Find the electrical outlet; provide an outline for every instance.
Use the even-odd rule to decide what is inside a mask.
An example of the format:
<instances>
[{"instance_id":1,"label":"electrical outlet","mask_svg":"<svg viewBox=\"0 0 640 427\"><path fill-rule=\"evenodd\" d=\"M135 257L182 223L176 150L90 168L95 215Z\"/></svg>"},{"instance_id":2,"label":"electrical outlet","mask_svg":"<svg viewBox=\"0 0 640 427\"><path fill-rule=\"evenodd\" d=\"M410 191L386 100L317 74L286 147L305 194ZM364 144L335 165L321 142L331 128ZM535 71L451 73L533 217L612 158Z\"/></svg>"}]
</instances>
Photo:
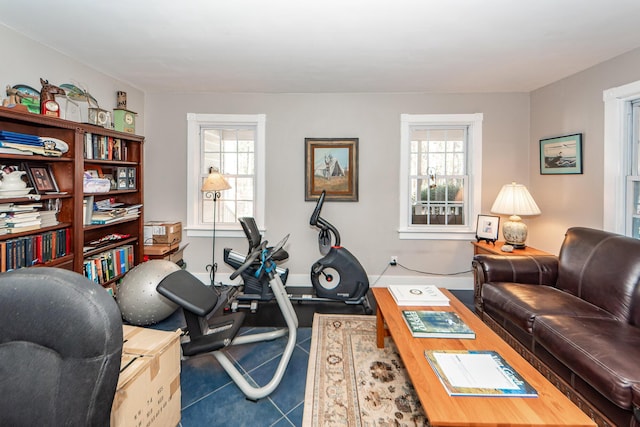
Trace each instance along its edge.
<instances>
[{"instance_id":1,"label":"electrical outlet","mask_svg":"<svg viewBox=\"0 0 640 427\"><path fill-rule=\"evenodd\" d=\"M390 265L394 266L398 264L398 257L396 256L391 256L390 261Z\"/></svg>"}]
</instances>

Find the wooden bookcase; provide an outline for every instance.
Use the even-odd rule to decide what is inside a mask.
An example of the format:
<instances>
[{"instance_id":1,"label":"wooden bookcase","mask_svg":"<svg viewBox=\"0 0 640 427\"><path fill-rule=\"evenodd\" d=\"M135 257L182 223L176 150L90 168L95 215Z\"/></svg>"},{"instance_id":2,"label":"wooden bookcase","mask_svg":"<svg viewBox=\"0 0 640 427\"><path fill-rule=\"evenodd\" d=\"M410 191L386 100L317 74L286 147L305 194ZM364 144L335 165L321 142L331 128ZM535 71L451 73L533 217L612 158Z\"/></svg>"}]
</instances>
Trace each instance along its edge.
<instances>
[{"instance_id":1,"label":"wooden bookcase","mask_svg":"<svg viewBox=\"0 0 640 427\"><path fill-rule=\"evenodd\" d=\"M0 165L20 165L21 169L27 164L50 168L59 190L57 194L28 195L23 197L0 198L0 204L12 203L16 205L38 202L43 204L43 210L49 204L59 204L58 225L15 234L0 235L0 249L9 242L22 237L36 236L51 232L67 233L65 254L33 266L48 266L68 269L84 274L85 260L129 244L133 250L131 268L143 261L143 205L137 218L121 220L104 225L85 225L83 211L84 192L83 181L85 170L117 171L119 167L131 170L135 177L135 185L131 188L113 189L104 193L92 193L95 201L110 198L127 205L143 204L143 153L144 137L112 130L88 124L74 122L0 107L0 130L60 139L69 146L69 150L60 157L36 155L0 153ZM121 144L122 156L114 161L113 156L95 156L89 159L85 158L88 135L119 140ZM128 238L85 250L89 243L112 233L129 234ZM115 291L115 283L123 274L101 281L102 285Z\"/></svg>"}]
</instances>

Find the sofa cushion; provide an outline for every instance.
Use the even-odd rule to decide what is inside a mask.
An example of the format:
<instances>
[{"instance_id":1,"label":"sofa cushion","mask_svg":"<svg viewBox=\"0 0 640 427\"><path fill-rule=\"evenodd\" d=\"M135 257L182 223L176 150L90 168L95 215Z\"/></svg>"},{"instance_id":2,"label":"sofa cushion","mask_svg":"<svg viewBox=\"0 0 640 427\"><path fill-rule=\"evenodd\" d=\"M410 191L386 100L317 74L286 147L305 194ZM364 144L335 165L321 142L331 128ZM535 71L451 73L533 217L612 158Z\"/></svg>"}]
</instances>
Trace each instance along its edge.
<instances>
[{"instance_id":1,"label":"sofa cushion","mask_svg":"<svg viewBox=\"0 0 640 427\"><path fill-rule=\"evenodd\" d=\"M586 317L575 317L563 315L538 315L533 325L533 334L537 344L541 345L563 363L571 368L573 372L605 396L613 403L622 408L631 410L633 397L632 387L634 383L640 381L640 371L637 364L640 359L640 329L613 319Z\"/></svg>"},{"instance_id":2,"label":"sofa cushion","mask_svg":"<svg viewBox=\"0 0 640 427\"><path fill-rule=\"evenodd\" d=\"M634 303L637 299L638 285L640 278L640 240L599 230L574 226L567 231L559 256L558 278L556 287L579 297L608 311L623 321L638 325L640 321L640 307L634 307Z\"/></svg>"},{"instance_id":3,"label":"sofa cushion","mask_svg":"<svg viewBox=\"0 0 640 427\"><path fill-rule=\"evenodd\" d=\"M482 297L485 310L490 313L495 312L509 319L526 331L531 333L534 320L537 315L546 314L560 314L578 316L585 316L601 318L613 318L613 316L600 308L574 296L550 286L540 285L532 285L504 282L492 282L483 284L482 291Z\"/></svg>"}]
</instances>

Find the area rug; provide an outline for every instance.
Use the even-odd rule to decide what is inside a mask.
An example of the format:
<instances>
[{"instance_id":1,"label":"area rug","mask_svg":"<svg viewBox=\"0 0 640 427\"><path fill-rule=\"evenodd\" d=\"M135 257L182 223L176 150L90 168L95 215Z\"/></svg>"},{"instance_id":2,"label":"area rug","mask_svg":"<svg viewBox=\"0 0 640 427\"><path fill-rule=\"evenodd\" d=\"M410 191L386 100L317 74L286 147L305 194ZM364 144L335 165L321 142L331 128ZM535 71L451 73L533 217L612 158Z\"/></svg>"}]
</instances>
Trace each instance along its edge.
<instances>
[{"instance_id":1,"label":"area rug","mask_svg":"<svg viewBox=\"0 0 640 427\"><path fill-rule=\"evenodd\" d=\"M380 350L376 345L376 321L375 316L320 314L314 314L305 396L303 426L355 426L370 427L403 426L412 427L429 425L394 343L389 337L385 338L385 348Z\"/></svg>"}]
</instances>

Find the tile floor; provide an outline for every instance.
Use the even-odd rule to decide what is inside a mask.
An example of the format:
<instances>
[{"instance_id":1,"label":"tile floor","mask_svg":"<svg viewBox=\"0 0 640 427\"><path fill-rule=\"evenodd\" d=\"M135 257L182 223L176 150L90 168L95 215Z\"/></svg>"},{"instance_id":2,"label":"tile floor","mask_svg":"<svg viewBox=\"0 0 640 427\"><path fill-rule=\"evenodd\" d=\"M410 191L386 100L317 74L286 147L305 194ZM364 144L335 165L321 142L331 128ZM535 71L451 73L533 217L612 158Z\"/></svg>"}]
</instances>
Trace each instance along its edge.
<instances>
[{"instance_id":1,"label":"tile floor","mask_svg":"<svg viewBox=\"0 0 640 427\"><path fill-rule=\"evenodd\" d=\"M314 312L348 312L363 314L361 306L346 307L342 304L332 303L328 305L294 305L298 314L300 326L297 333L297 343L281 384L271 395L256 402L247 400L212 355L202 355L182 361L181 381L182 409L180 427L224 426L232 427L249 426L253 427L272 426L302 426L307 366L311 339L311 322ZM249 380L260 385L266 384L273 375L286 341L285 337L272 341L235 347L229 350L230 357ZM261 307L257 312L262 314L253 316L248 314L245 324L260 323L264 324L265 316L271 318L273 326L278 326L278 320L269 309ZM153 328L174 330L184 324L180 310L173 315ZM472 291L455 291L456 296L469 306L472 306ZM242 333L253 333L271 329L263 326L254 325L242 329Z\"/></svg>"}]
</instances>

